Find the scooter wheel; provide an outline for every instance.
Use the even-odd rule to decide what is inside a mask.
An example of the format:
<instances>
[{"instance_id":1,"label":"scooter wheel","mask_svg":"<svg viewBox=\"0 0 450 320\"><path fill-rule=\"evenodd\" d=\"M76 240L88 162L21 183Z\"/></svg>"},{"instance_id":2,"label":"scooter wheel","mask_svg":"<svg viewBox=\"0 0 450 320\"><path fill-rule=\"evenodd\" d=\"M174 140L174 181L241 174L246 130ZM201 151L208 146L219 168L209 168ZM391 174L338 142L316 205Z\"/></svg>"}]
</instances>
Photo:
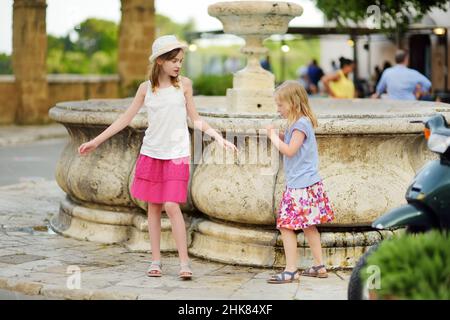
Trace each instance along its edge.
<instances>
[{"instance_id":1,"label":"scooter wheel","mask_svg":"<svg viewBox=\"0 0 450 320\"><path fill-rule=\"evenodd\" d=\"M348 290L348 300L363 300L368 298L362 281L360 275L361 271L365 266L367 262L367 258L374 252L378 249L379 243L370 247L358 261L353 270L349 281Z\"/></svg>"}]
</instances>

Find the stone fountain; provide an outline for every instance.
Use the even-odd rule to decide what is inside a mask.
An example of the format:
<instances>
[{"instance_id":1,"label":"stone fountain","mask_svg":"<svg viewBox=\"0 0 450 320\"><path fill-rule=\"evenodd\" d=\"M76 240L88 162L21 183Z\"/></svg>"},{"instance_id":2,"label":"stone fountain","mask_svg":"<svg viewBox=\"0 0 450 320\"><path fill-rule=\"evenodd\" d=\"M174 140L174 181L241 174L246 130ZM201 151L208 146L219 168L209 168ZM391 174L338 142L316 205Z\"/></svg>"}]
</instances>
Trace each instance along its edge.
<instances>
[{"instance_id":1,"label":"stone fountain","mask_svg":"<svg viewBox=\"0 0 450 320\"><path fill-rule=\"evenodd\" d=\"M195 130L189 120L192 146L190 192L187 205L181 206L189 228L189 250L192 255L226 263L271 267L284 265L284 259L281 238L275 227L275 216L284 185L282 162L277 151L266 137L263 128L271 121L282 131L287 124L277 116L272 96L274 87L274 76L261 68L257 59L266 52L261 44L263 39L274 33L285 33L289 21L303 12L300 6L284 2L266 2L238 1L218 3L210 6L208 12L222 21L225 31L239 35L247 40L242 52L248 56L248 66L234 75L233 88L228 90L226 97L194 97L199 114L226 138L234 141L240 150L238 155L225 152ZM406 187L419 168L434 155L427 151L420 124L411 124L411 120L425 119L438 111L450 119L450 105L440 103L379 100L336 100L317 98L310 102L320 122L316 131L320 157L320 172L336 211L336 221L321 227L321 236L326 264L335 267L351 267L367 247L390 235L369 229L371 221L388 210L403 203ZM129 191L137 158L145 129L153 123L148 123L145 111L138 113L129 126L103 144L93 153L85 157L78 157L77 149L80 144L96 136L117 118L131 104L131 99L116 99L58 103L50 112L51 118L65 125L71 138L61 155L56 171L56 180L68 196L61 204L59 214L52 219L51 226L58 233L84 240L123 244L131 250L144 251L150 250L146 221L146 204L132 198ZM297 234L300 253L299 267L311 265L312 258L302 233ZM176 250L171 236L169 220L165 217L162 222L162 249L168 251Z\"/></svg>"},{"instance_id":2,"label":"stone fountain","mask_svg":"<svg viewBox=\"0 0 450 320\"><path fill-rule=\"evenodd\" d=\"M227 90L227 95L229 111L268 112L274 112L273 92L275 76L262 68L259 61L261 56L268 54L268 49L262 45L263 40L274 34L283 34L287 31L289 21L302 14L303 10L301 6L287 2L273 2L251 1L246 2L240 1L233 2L220 2L209 6L208 11L209 15L218 18L223 24L225 33L234 34L244 38L246 43L241 50L247 57L247 66L233 75L233 88Z\"/></svg>"}]
</instances>

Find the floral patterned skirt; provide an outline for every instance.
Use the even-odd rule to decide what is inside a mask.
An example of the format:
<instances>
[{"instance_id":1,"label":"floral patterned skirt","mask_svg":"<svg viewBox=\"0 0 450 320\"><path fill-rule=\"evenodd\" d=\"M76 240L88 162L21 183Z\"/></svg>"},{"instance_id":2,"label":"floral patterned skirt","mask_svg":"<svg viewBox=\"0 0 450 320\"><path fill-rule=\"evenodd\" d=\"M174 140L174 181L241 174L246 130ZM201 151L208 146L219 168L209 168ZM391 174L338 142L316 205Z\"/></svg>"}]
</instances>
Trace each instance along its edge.
<instances>
[{"instance_id":1,"label":"floral patterned skirt","mask_svg":"<svg viewBox=\"0 0 450 320\"><path fill-rule=\"evenodd\" d=\"M320 181L306 188L286 188L283 193L278 212L277 219L277 229L284 228L293 230L297 230L307 228L311 226L329 222L334 220L334 213L329 199L324 189L322 182Z\"/></svg>"}]
</instances>

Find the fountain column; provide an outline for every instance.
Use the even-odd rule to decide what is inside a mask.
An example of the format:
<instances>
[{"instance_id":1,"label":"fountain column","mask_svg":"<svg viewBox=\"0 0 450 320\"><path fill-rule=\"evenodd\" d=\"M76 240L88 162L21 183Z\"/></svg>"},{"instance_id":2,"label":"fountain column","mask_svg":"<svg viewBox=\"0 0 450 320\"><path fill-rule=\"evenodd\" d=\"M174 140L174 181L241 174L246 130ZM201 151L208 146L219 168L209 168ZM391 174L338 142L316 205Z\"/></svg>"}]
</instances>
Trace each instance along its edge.
<instances>
[{"instance_id":1,"label":"fountain column","mask_svg":"<svg viewBox=\"0 0 450 320\"><path fill-rule=\"evenodd\" d=\"M274 83L275 78L273 74L263 69L259 63L260 56L268 54L268 49L262 45L263 40L274 34L282 34L286 33L289 21L295 17L301 15L303 11L302 7L293 3L285 2L265 2L251 1L245 2L238 1L225 3L220 2L209 6L208 11L210 15L219 19L223 23L225 33L235 34L245 39L247 44L240 51L247 56L247 66L233 75L233 88L227 89L228 108L230 112L240 111L253 112L274 112L275 108L273 99Z\"/></svg>"}]
</instances>

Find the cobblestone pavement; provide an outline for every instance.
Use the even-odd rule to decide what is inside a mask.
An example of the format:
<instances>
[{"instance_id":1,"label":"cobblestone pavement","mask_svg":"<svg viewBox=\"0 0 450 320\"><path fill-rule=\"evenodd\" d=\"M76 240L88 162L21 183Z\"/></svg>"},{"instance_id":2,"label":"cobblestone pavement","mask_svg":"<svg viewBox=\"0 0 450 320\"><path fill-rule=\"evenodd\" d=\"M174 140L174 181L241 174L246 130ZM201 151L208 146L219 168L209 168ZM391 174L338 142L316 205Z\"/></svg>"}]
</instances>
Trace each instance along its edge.
<instances>
[{"instance_id":1,"label":"cobblestone pavement","mask_svg":"<svg viewBox=\"0 0 450 320\"><path fill-rule=\"evenodd\" d=\"M179 268L176 253L163 253L162 263L164 275L160 278L149 278L144 275L151 256L147 253L130 252L120 245L107 245L68 238L54 233L48 229L48 220L59 211L59 202L65 195L54 180L38 179L0 187L0 298L15 299L136 299L197 300L225 299L248 300L273 300L346 299L346 289L350 273L346 271L330 272L329 279L319 279L302 277L299 283L272 285L266 283L266 279L277 270L229 265L193 258L192 265L194 276L193 281L182 281L177 278ZM50 138L64 138L67 134L62 126L55 124L50 126L0 127L0 148Z\"/></svg>"},{"instance_id":2,"label":"cobblestone pavement","mask_svg":"<svg viewBox=\"0 0 450 320\"><path fill-rule=\"evenodd\" d=\"M299 283L276 285L267 284L266 280L275 270L259 268L226 265L195 258L192 259L195 276L192 281L182 281L177 278L178 262L176 254L164 252L163 259L164 276L160 278L149 278L145 276L145 271L148 266L150 257L149 253L139 253L131 252L119 245L107 245L67 238L54 233L47 229L48 219L58 211L59 201L65 196L54 181L30 181L15 185L0 187L0 289L12 291L31 296L40 295L50 298L77 299L192 299L199 300L218 299L269 300L284 299L346 299L346 288L349 275L348 271L330 272L329 279L319 279L302 277ZM76 277L79 273L80 282Z\"/></svg>"}]
</instances>

